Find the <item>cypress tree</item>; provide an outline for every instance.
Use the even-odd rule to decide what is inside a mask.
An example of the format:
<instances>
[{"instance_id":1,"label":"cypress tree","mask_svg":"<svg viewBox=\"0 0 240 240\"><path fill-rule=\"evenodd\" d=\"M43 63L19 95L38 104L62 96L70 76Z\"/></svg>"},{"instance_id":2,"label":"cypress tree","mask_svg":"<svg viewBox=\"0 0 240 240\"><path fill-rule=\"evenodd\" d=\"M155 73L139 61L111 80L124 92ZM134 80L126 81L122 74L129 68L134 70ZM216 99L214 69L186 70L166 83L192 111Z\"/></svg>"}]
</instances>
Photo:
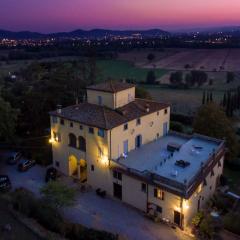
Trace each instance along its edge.
<instances>
[{"instance_id":1,"label":"cypress tree","mask_svg":"<svg viewBox=\"0 0 240 240\"><path fill-rule=\"evenodd\" d=\"M207 92L203 91L202 101L202 105L204 105L206 100L206 93Z\"/></svg>"},{"instance_id":2,"label":"cypress tree","mask_svg":"<svg viewBox=\"0 0 240 240\"><path fill-rule=\"evenodd\" d=\"M207 92L207 102L208 104L210 100L209 96L209 92Z\"/></svg>"},{"instance_id":3,"label":"cypress tree","mask_svg":"<svg viewBox=\"0 0 240 240\"><path fill-rule=\"evenodd\" d=\"M227 101L226 91L224 94L222 103L223 107L226 107Z\"/></svg>"},{"instance_id":4,"label":"cypress tree","mask_svg":"<svg viewBox=\"0 0 240 240\"><path fill-rule=\"evenodd\" d=\"M213 102L213 95L211 91L210 93L210 97L209 98L210 102Z\"/></svg>"},{"instance_id":5,"label":"cypress tree","mask_svg":"<svg viewBox=\"0 0 240 240\"><path fill-rule=\"evenodd\" d=\"M230 91L227 92L227 96L226 111L226 115L229 116L231 115L231 95Z\"/></svg>"}]
</instances>

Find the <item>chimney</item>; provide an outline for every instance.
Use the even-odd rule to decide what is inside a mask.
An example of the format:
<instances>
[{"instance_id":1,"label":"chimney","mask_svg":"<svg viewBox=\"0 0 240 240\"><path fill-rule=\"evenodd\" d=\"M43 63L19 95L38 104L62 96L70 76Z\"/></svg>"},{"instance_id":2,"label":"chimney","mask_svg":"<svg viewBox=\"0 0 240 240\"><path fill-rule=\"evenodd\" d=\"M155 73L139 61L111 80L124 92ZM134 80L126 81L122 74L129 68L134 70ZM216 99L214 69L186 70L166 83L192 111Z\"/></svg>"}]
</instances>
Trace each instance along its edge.
<instances>
[{"instance_id":1,"label":"chimney","mask_svg":"<svg viewBox=\"0 0 240 240\"><path fill-rule=\"evenodd\" d=\"M57 113L60 114L62 113L62 105L57 105Z\"/></svg>"}]
</instances>

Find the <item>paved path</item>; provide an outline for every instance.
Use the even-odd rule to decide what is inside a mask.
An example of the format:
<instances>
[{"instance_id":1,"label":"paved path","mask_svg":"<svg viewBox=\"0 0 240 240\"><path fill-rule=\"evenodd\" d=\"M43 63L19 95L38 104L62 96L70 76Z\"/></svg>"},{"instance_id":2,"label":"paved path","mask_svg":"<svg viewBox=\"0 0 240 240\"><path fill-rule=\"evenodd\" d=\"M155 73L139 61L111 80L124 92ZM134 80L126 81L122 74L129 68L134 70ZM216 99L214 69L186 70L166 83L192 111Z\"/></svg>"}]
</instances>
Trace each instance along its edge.
<instances>
[{"instance_id":1,"label":"paved path","mask_svg":"<svg viewBox=\"0 0 240 240\"><path fill-rule=\"evenodd\" d=\"M175 230L166 225L154 222L144 217L142 213L114 199L109 198L103 199L99 197L92 191L85 193L78 192L74 206L64 209L63 212L66 218L73 222L81 224L85 226L101 230L105 230L110 232L119 234L123 239L136 240L187 240L191 239L178 230ZM4 165L1 169L0 174L7 174L10 178L13 188L24 187L33 192L38 196L40 196L39 189L45 184L44 181L45 173L46 169L37 165L27 171L22 173L17 171L17 166L10 166ZM73 185L73 181L68 178L64 178L63 181L69 185Z\"/></svg>"},{"instance_id":2,"label":"paved path","mask_svg":"<svg viewBox=\"0 0 240 240\"><path fill-rule=\"evenodd\" d=\"M76 203L74 207L68 208L64 211L66 217L70 220L84 225L89 227L93 227L97 229L103 229L112 232L117 233L127 239L136 240L172 240L183 239L185 240L192 239L187 236L182 234L179 230L175 230L163 224L155 223L147 218L140 212L132 208L127 206L121 202L110 198L103 199L99 197L93 192L87 192L89 193L80 194L78 195Z\"/></svg>"}]
</instances>

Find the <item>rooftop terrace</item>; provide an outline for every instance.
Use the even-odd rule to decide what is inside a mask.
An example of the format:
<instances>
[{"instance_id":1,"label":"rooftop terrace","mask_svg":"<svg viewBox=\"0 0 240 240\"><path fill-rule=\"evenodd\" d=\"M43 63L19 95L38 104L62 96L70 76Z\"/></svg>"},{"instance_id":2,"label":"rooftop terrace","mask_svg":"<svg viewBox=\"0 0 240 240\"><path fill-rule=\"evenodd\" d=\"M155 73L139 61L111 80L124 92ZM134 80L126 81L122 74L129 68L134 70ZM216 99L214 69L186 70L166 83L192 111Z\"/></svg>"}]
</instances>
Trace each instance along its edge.
<instances>
[{"instance_id":1,"label":"rooftop terrace","mask_svg":"<svg viewBox=\"0 0 240 240\"><path fill-rule=\"evenodd\" d=\"M199 172L202 167L207 164L210 158L221 148L223 141L213 139L201 136L202 135L194 135L189 137L173 133L172 133L148 144L144 145L140 148L129 152L126 158L122 157L116 160L118 164L138 173L147 174L152 174L163 177L166 179L172 180L181 184L187 185ZM168 146L169 144L174 147L179 147L179 150L172 151Z\"/></svg>"}]
</instances>

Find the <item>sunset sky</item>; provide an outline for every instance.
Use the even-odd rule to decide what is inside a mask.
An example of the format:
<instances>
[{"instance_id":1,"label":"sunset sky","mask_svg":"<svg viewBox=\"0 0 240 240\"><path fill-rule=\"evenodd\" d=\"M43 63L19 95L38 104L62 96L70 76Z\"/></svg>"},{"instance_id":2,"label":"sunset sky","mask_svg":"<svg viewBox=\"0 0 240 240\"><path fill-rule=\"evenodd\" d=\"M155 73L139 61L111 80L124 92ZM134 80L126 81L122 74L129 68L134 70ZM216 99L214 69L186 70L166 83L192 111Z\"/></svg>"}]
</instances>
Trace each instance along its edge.
<instances>
[{"instance_id":1,"label":"sunset sky","mask_svg":"<svg viewBox=\"0 0 240 240\"><path fill-rule=\"evenodd\" d=\"M14 30L27 30L45 32L70 31L78 28L87 29L97 28L120 29L135 29L158 28L169 30L173 30L200 27L229 26L240 25L240 0L0 0L0 29Z\"/></svg>"}]
</instances>

